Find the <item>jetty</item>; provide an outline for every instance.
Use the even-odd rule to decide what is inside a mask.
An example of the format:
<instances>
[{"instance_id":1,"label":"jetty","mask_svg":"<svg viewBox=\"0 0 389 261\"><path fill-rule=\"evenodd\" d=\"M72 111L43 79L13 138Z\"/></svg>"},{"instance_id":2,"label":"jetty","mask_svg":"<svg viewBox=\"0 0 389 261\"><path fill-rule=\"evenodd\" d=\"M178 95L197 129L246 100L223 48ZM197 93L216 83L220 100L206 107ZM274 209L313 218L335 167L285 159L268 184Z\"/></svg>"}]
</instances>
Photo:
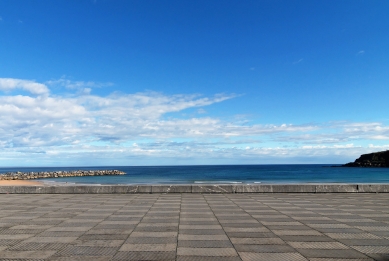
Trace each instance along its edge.
<instances>
[{"instance_id":1,"label":"jetty","mask_svg":"<svg viewBox=\"0 0 389 261\"><path fill-rule=\"evenodd\" d=\"M50 178L73 177L92 176L115 175L123 175L127 173L117 170L77 170L75 171L54 171L46 172L48 171L38 172L9 172L0 174L0 180L28 180L35 179Z\"/></svg>"}]
</instances>

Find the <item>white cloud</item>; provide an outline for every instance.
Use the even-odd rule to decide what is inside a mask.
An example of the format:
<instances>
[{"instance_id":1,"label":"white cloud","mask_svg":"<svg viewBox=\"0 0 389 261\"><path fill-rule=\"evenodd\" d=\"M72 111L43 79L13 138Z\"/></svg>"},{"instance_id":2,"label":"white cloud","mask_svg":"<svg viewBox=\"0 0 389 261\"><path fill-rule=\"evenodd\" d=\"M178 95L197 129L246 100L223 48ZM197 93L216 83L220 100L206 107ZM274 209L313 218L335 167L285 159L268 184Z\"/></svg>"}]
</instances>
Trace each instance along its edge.
<instances>
[{"instance_id":1,"label":"white cloud","mask_svg":"<svg viewBox=\"0 0 389 261\"><path fill-rule=\"evenodd\" d=\"M304 60L302 58L294 62L293 63L293 64L297 64L302 62Z\"/></svg>"},{"instance_id":2,"label":"white cloud","mask_svg":"<svg viewBox=\"0 0 389 261\"><path fill-rule=\"evenodd\" d=\"M210 116L198 115L185 118L175 118L168 113L181 112L186 109L197 108L198 112L202 112L203 107L230 99L237 96L223 94L212 97L205 97L198 95L166 95L154 92L136 93L132 94L116 93L106 96L92 95L88 89L93 88L93 83L73 85L77 95L52 95L46 85L52 86L54 81L44 84L33 81L0 77L0 90L7 91L0 99L0 161L38 158L40 162L48 164L54 160L58 162L66 161L76 163L77 157L84 159L89 157L101 159L101 164L112 164L121 158L121 164L126 164L125 158L164 158L189 160L198 158L207 159L222 159L237 162L241 160L272 159L323 158L337 155L338 160L357 157L359 153L367 153L377 146L385 149L387 145L382 143L389 138L389 127L379 122L334 122L318 124L304 124L300 125L288 124L253 124L239 117L231 121L226 121ZM12 95L13 89L22 89L35 95ZM60 79L60 83L66 87L68 82ZM361 146L360 140L372 146ZM85 89L83 93L79 93L78 87Z\"/></svg>"},{"instance_id":3,"label":"white cloud","mask_svg":"<svg viewBox=\"0 0 389 261\"><path fill-rule=\"evenodd\" d=\"M109 82L105 83L90 81L72 81L64 76L60 78L61 79L47 81L46 84L50 86L57 86L64 87L71 90L81 90L94 88L98 88L110 86L113 86L113 83Z\"/></svg>"},{"instance_id":4,"label":"white cloud","mask_svg":"<svg viewBox=\"0 0 389 261\"><path fill-rule=\"evenodd\" d=\"M389 135L374 135L372 136L368 137L373 140L389 140Z\"/></svg>"},{"instance_id":5,"label":"white cloud","mask_svg":"<svg viewBox=\"0 0 389 261\"><path fill-rule=\"evenodd\" d=\"M362 55L366 52L363 50L361 50L357 52L357 55Z\"/></svg>"},{"instance_id":6,"label":"white cloud","mask_svg":"<svg viewBox=\"0 0 389 261\"><path fill-rule=\"evenodd\" d=\"M94 96L85 91L84 95L65 97L50 95L39 96L35 97L23 95L5 96L0 96L0 131L2 144L6 143L10 147L53 146L69 145L74 143L85 144L98 141L119 142L144 138L195 137L211 133L218 124L219 120L209 118L171 119L167 120L162 117L168 112L178 112L189 108L205 106L232 98L234 96L220 95L211 98L192 95L180 95L168 96L158 93L114 94L104 97ZM50 93L45 85L31 81L15 79L1 79L1 90L11 90L17 88L21 88L37 94Z\"/></svg>"},{"instance_id":7,"label":"white cloud","mask_svg":"<svg viewBox=\"0 0 389 261\"><path fill-rule=\"evenodd\" d=\"M25 80L9 78L0 78L0 90L5 91L11 91L15 89L22 89L31 93L34 94L38 95L47 94L49 91L46 85L29 80Z\"/></svg>"}]
</instances>

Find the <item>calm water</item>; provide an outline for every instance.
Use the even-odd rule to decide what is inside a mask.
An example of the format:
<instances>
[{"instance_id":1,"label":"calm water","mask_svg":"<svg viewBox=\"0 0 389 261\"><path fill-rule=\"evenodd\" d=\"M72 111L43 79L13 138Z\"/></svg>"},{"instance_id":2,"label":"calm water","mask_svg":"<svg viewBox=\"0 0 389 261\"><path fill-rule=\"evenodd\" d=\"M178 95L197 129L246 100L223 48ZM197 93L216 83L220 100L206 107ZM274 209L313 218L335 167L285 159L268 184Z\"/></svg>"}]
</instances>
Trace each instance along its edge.
<instances>
[{"instance_id":1,"label":"calm water","mask_svg":"<svg viewBox=\"0 0 389 261\"><path fill-rule=\"evenodd\" d=\"M330 167L330 165L217 165L212 166L150 166L136 167L132 166L122 167L83 167L37 168L0 168L0 173L20 171L25 172L36 171L74 170L83 169L87 170L92 169L116 169L121 170L127 173L126 175L114 176L78 177L60 178L42 179L42 181L49 182L62 182L82 184L166 184L223 183L227 184L236 183L262 183L260 184L279 183L287 184L294 183L389 183L389 168L348 168Z\"/></svg>"}]
</instances>

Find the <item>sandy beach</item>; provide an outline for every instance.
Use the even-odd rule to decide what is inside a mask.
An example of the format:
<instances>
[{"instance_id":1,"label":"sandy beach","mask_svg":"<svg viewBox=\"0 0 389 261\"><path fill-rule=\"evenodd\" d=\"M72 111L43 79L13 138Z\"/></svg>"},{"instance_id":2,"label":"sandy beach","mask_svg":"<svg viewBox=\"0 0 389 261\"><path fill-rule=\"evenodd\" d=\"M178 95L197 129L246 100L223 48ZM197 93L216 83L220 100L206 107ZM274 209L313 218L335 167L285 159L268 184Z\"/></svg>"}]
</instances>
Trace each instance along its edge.
<instances>
[{"instance_id":1,"label":"sandy beach","mask_svg":"<svg viewBox=\"0 0 389 261\"><path fill-rule=\"evenodd\" d=\"M42 182L27 180L0 180L0 186L44 186L44 183Z\"/></svg>"}]
</instances>

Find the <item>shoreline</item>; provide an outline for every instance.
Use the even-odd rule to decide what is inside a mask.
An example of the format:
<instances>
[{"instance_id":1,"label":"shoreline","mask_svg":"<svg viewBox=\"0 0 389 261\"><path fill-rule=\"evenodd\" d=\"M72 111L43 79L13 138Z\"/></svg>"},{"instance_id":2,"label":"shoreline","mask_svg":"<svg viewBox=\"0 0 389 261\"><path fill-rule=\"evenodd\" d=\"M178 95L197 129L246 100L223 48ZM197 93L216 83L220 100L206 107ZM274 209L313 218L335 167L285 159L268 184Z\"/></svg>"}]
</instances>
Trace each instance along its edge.
<instances>
[{"instance_id":1,"label":"shoreline","mask_svg":"<svg viewBox=\"0 0 389 261\"><path fill-rule=\"evenodd\" d=\"M0 180L0 186L46 186L46 184L44 182L28 180Z\"/></svg>"}]
</instances>

